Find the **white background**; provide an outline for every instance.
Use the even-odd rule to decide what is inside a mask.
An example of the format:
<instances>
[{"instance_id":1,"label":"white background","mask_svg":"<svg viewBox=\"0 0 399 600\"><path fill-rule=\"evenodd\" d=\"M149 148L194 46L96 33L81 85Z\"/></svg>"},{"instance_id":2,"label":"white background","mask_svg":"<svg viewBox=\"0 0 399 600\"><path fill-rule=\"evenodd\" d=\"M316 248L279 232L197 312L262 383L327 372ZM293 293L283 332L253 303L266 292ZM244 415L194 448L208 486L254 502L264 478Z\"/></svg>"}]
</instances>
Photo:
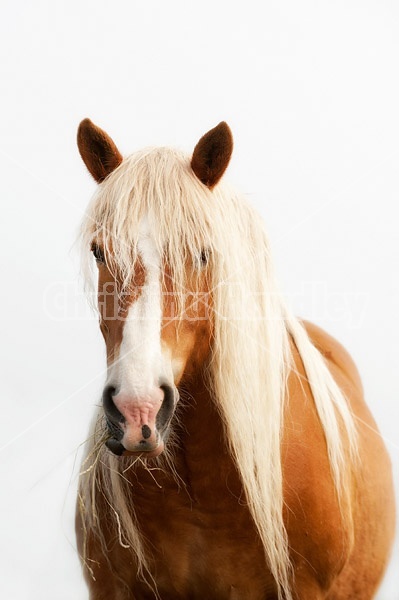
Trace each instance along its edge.
<instances>
[{"instance_id":1,"label":"white background","mask_svg":"<svg viewBox=\"0 0 399 600\"><path fill-rule=\"evenodd\" d=\"M95 317L86 309L74 240L86 205L95 187L79 158L75 143L76 127L86 115L109 132L125 154L146 145L174 145L190 152L201 135L223 119L229 123L235 136L235 153L227 175L259 209L271 237L281 284L297 313L324 326L347 346L359 366L368 399L390 451L398 483L399 460L398 263L399 127L399 6L394 0L290 1L201 2L140 0L67 2L7 0L2 2L0 24L1 64L0 126L1 276L0 350L2 435L0 441L0 597L9 600L84 600L87 596L74 546L73 513L77 467L73 464L80 443L84 441L93 406L98 401L104 378L104 350ZM378 599L399 599L398 546Z\"/></svg>"}]
</instances>

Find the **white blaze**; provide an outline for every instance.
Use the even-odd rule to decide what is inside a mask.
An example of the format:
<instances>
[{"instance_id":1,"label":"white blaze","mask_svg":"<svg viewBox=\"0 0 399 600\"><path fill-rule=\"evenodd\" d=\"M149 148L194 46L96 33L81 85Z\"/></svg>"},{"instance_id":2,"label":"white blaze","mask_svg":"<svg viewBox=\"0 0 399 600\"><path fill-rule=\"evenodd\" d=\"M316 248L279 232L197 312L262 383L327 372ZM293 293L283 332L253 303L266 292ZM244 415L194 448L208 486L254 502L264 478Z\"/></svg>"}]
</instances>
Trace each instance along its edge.
<instances>
[{"instance_id":1,"label":"white blaze","mask_svg":"<svg viewBox=\"0 0 399 600\"><path fill-rule=\"evenodd\" d=\"M143 398L148 395L163 382L173 383L173 378L170 362L162 353L161 340L162 307L161 288L161 258L151 233L147 218L143 220L140 226L140 232L137 247L145 272L145 282L138 297L130 307L123 328L123 335L118 357L110 367L108 375L108 384L114 385L122 393L130 396Z\"/></svg>"}]
</instances>

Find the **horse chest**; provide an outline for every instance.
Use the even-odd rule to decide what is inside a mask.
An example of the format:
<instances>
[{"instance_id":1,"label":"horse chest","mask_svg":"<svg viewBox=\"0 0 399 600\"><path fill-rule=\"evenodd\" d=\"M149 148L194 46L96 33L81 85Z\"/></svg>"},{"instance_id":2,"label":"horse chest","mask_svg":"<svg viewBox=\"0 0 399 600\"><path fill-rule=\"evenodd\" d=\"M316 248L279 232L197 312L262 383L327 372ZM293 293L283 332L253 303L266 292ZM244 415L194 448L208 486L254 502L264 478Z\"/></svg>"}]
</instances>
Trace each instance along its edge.
<instances>
[{"instance_id":1,"label":"horse chest","mask_svg":"<svg viewBox=\"0 0 399 600\"><path fill-rule=\"evenodd\" d=\"M219 456L220 461L214 461L213 469L199 470L186 481L186 486L178 488L175 482L168 479L157 485L144 486L135 501L135 508L141 530L150 544L153 557L154 573L162 599L175 598L198 598L211 597L217 600L240 598L261 599L274 597L273 581L266 567L263 551L244 501L238 476L229 460Z\"/></svg>"}]
</instances>

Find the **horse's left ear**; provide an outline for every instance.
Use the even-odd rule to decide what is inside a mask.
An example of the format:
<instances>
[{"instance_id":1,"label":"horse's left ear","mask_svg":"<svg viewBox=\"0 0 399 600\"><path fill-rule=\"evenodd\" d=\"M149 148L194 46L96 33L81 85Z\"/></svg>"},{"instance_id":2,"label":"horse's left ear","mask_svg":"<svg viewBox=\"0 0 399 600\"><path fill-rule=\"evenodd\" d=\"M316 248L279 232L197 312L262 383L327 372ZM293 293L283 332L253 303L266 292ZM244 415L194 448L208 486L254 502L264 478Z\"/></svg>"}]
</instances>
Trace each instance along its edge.
<instances>
[{"instance_id":1,"label":"horse's left ear","mask_svg":"<svg viewBox=\"0 0 399 600\"><path fill-rule=\"evenodd\" d=\"M90 119L86 118L80 124L78 129L77 140L79 151L84 162L89 171L96 181L100 183L114 170L121 164L123 158L112 139L108 135L107 133L92 123Z\"/></svg>"},{"instance_id":2,"label":"horse's left ear","mask_svg":"<svg viewBox=\"0 0 399 600\"><path fill-rule=\"evenodd\" d=\"M233 139L231 131L227 123L221 122L214 128L205 134L199 141L195 147L191 162L191 166L194 172L201 182L211 189L218 183L225 171L229 163L233 148Z\"/></svg>"}]
</instances>

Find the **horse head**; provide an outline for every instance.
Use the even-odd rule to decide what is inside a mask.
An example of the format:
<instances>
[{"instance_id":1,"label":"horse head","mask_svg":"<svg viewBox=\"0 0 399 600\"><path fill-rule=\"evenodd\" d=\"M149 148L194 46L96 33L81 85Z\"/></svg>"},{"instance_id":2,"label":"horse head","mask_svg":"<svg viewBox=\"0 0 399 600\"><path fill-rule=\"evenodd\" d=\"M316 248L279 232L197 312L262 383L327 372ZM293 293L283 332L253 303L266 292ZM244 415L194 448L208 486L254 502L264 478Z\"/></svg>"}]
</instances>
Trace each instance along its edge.
<instances>
[{"instance_id":1,"label":"horse head","mask_svg":"<svg viewBox=\"0 0 399 600\"><path fill-rule=\"evenodd\" d=\"M98 303L101 330L106 344L108 373L102 397L102 404L109 436L106 442L107 447L116 455L137 454L150 459L162 453L179 397L178 386L197 371L199 365L204 365L210 356L212 335L211 250L201 236L192 234L188 249L182 233L180 254L176 261L176 248L171 248L160 229L157 215L151 209L151 203L165 203L179 184L165 165L166 159L158 152L152 162L158 184L157 189L147 187L138 198L131 197L128 202L141 202L136 216L119 210L118 194L134 196L134 171L143 167L144 158L131 162L125 160L110 137L86 118L78 128L78 145L83 161L99 186L94 202L97 208L89 230L90 247L98 267ZM222 122L202 137L195 148L191 160L181 166L210 196L227 168L232 151L232 135L226 123ZM171 206L170 211L175 221L171 226L184 231L184 225L179 223L180 212ZM164 182L166 170L170 179ZM145 155L148 164L150 152ZM167 185L168 193L162 191Z\"/></svg>"}]
</instances>

